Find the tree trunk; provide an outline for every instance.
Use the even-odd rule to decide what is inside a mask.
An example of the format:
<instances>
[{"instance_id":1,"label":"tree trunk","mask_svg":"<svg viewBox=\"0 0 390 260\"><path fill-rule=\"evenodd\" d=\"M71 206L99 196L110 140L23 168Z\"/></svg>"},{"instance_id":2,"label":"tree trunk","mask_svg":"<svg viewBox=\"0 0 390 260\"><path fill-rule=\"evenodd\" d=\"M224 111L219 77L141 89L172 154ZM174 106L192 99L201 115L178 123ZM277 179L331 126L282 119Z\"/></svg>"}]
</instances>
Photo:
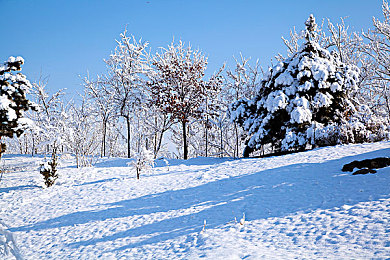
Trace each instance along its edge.
<instances>
[{"instance_id":1,"label":"tree trunk","mask_svg":"<svg viewBox=\"0 0 390 260\"><path fill-rule=\"evenodd\" d=\"M135 140L136 140L136 147L135 147L138 153L140 153L141 149L142 138L139 130L140 128L140 121L138 116L137 121L136 129L138 129L137 134L137 136Z\"/></svg>"},{"instance_id":2,"label":"tree trunk","mask_svg":"<svg viewBox=\"0 0 390 260\"><path fill-rule=\"evenodd\" d=\"M208 117L206 117L205 132L205 156L208 157Z\"/></svg>"},{"instance_id":3,"label":"tree trunk","mask_svg":"<svg viewBox=\"0 0 390 260\"><path fill-rule=\"evenodd\" d=\"M157 138L158 133L156 132L155 131L154 136L153 149L154 159L156 159L157 155L157 140L158 136Z\"/></svg>"},{"instance_id":4,"label":"tree trunk","mask_svg":"<svg viewBox=\"0 0 390 260\"><path fill-rule=\"evenodd\" d=\"M27 134L24 134L25 146L25 154L28 154L28 147Z\"/></svg>"},{"instance_id":5,"label":"tree trunk","mask_svg":"<svg viewBox=\"0 0 390 260\"><path fill-rule=\"evenodd\" d=\"M130 119L129 117L125 117L127 125L127 148L128 158L131 158L131 139L130 141L131 135L131 130Z\"/></svg>"},{"instance_id":6,"label":"tree trunk","mask_svg":"<svg viewBox=\"0 0 390 260\"><path fill-rule=\"evenodd\" d=\"M162 130L161 130L159 135L158 132L156 132L155 137L155 143L154 158L156 159L157 156L159 151L160 151L162 144L162 142L164 134L169 128L166 128L169 126L169 122L166 122L166 118L164 118ZM157 116L156 118L155 125L157 126ZM155 128L157 129L157 127Z\"/></svg>"},{"instance_id":7,"label":"tree trunk","mask_svg":"<svg viewBox=\"0 0 390 260\"><path fill-rule=\"evenodd\" d=\"M4 146L3 143L0 143L0 160L2 157L2 155L5 151L6 150L2 148L5 148L5 144ZM0 141L2 137L3 136L0 136Z\"/></svg>"},{"instance_id":8,"label":"tree trunk","mask_svg":"<svg viewBox=\"0 0 390 260\"><path fill-rule=\"evenodd\" d=\"M223 133L222 124L220 124L220 157L224 157L222 156L223 152Z\"/></svg>"},{"instance_id":9,"label":"tree trunk","mask_svg":"<svg viewBox=\"0 0 390 260\"><path fill-rule=\"evenodd\" d=\"M107 121L105 120L103 120L103 129L102 144L101 157L106 156L106 139L107 125Z\"/></svg>"},{"instance_id":10,"label":"tree trunk","mask_svg":"<svg viewBox=\"0 0 390 260\"><path fill-rule=\"evenodd\" d=\"M390 119L390 108L388 96L386 94L386 85L385 87L384 93L386 104L387 109L388 111L388 115Z\"/></svg>"},{"instance_id":11,"label":"tree trunk","mask_svg":"<svg viewBox=\"0 0 390 260\"><path fill-rule=\"evenodd\" d=\"M316 140L315 132L316 130L316 123L314 123L313 138L313 142L314 144L312 146L313 149L317 147Z\"/></svg>"},{"instance_id":12,"label":"tree trunk","mask_svg":"<svg viewBox=\"0 0 390 260\"><path fill-rule=\"evenodd\" d=\"M161 149L161 147L163 136L165 131L162 131L159 136L158 141L158 142L155 152L154 158L156 158L160 149Z\"/></svg>"},{"instance_id":13,"label":"tree trunk","mask_svg":"<svg viewBox=\"0 0 390 260\"><path fill-rule=\"evenodd\" d=\"M77 148L75 153L76 157L76 168L79 168L79 157L78 150Z\"/></svg>"},{"instance_id":14,"label":"tree trunk","mask_svg":"<svg viewBox=\"0 0 390 260\"><path fill-rule=\"evenodd\" d=\"M250 155L250 154L255 150L247 145L244 150L243 152L243 156L244 158L248 158Z\"/></svg>"},{"instance_id":15,"label":"tree trunk","mask_svg":"<svg viewBox=\"0 0 390 260\"><path fill-rule=\"evenodd\" d=\"M32 158L34 156L35 146L35 138L33 132L32 134L32 147L31 152Z\"/></svg>"},{"instance_id":16,"label":"tree trunk","mask_svg":"<svg viewBox=\"0 0 390 260\"><path fill-rule=\"evenodd\" d=\"M235 152L234 157L237 158L239 157L239 149L238 130L237 125L238 124L234 123L235 138Z\"/></svg>"},{"instance_id":17,"label":"tree trunk","mask_svg":"<svg viewBox=\"0 0 390 260\"><path fill-rule=\"evenodd\" d=\"M186 127L186 122L184 119L182 122L183 139L183 146L184 160L187 160L188 158L188 146L187 142Z\"/></svg>"},{"instance_id":18,"label":"tree trunk","mask_svg":"<svg viewBox=\"0 0 390 260\"><path fill-rule=\"evenodd\" d=\"M156 159L157 155L157 145L158 131L156 130L157 128L157 116L154 117L155 130L153 134L154 134L153 138L154 142L153 143L153 149L154 159Z\"/></svg>"}]
</instances>

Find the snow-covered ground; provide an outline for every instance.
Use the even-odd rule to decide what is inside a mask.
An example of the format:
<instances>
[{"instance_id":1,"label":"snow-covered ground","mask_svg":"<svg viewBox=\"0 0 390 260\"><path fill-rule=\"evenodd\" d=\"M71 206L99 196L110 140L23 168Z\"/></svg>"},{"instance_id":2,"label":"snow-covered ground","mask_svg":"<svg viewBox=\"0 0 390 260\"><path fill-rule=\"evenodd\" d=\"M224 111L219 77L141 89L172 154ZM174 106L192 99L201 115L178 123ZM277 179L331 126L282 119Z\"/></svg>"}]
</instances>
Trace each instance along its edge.
<instances>
[{"instance_id":1,"label":"snow-covered ground","mask_svg":"<svg viewBox=\"0 0 390 260\"><path fill-rule=\"evenodd\" d=\"M170 167L159 161L153 172L141 175L141 179L137 180L133 169L127 166L128 159L103 159L93 167L76 169L72 160L62 160L58 181L53 187L44 189L39 186L40 175L37 170L40 159L26 156L5 155L5 166L14 170L5 174L0 184L0 223L12 232L22 255L27 259L204 259L316 258L390 258L390 168L379 169L376 174L354 175L340 171L343 165L354 160L390 155L390 142L349 145L323 148L296 154L260 159L239 159L197 158L186 161L170 160Z\"/></svg>"}]
</instances>

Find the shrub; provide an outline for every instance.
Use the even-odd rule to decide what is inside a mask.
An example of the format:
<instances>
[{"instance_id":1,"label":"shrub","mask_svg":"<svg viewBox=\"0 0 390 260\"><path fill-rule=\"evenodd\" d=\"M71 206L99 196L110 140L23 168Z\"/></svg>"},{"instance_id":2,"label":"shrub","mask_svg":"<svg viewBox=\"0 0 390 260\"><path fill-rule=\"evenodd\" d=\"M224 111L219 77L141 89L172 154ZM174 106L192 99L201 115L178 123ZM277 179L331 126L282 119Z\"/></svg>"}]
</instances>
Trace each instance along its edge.
<instances>
[{"instance_id":1,"label":"shrub","mask_svg":"<svg viewBox=\"0 0 390 260\"><path fill-rule=\"evenodd\" d=\"M46 187L49 187L53 185L57 179L58 178L57 169L58 162L58 158L56 153L53 153L52 156L51 160L43 163L40 168L40 173L43 175Z\"/></svg>"}]
</instances>

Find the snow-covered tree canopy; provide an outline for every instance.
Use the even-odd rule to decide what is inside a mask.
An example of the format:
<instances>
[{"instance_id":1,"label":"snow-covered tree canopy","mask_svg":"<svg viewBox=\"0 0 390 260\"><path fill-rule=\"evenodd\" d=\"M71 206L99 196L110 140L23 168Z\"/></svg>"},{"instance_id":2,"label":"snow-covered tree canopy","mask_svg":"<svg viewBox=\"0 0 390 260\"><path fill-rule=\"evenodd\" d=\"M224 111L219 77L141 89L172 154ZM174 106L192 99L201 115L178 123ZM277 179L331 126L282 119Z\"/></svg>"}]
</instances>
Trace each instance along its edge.
<instances>
[{"instance_id":1,"label":"snow-covered tree canopy","mask_svg":"<svg viewBox=\"0 0 390 260\"><path fill-rule=\"evenodd\" d=\"M367 31L362 33L366 41L360 46L360 51L364 53L368 61L369 67L367 68L368 72L368 80L370 81L365 87L366 92L368 92L368 100L364 100L365 104L369 105L372 110L378 115L389 120L390 116L390 94L389 90L390 70L390 7L387 1L383 1L382 5L383 21L373 17L373 28Z\"/></svg>"},{"instance_id":2,"label":"snow-covered tree canopy","mask_svg":"<svg viewBox=\"0 0 390 260\"><path fill-rule=\"evenodd\" d=\"M131 121L138 118L144 101L146 99L145 90L146 83L144 82L145 76L150 69L149 64L148 42L142 42L142 39L138 40L132 35L128 37L126 29L120 36L122 38L117 43L114 53L111 54L109 59L105 61L108 68L107 83L106 81L105 91L109 93L113 93L112 97L114 106L114 111L124 118L127 124L127 152L129 159L131 156Z\"/></svg>"},{"instance_id":3,"label":"snow-covered tree canopy","mask_svg":"<svg viewBox=\"0 0 390 260\"><path fill-rule=\"evenodd\" d=\"M161 113L169 115L172 121L181 123L182 127L183 137L184 159L187 159L187 141L186 126L190 119L200 119L206 114L211 114L216 105L212 100L220 90L222 83L222 77L221 75L222 69L208 80L204 79L206 69L208 64L206 56L199 50L193 50L190 45L186 46L181 40L178 44L171 43L167 48L161 48L161 52L156 54L153 58L152 63L154 70L149 73L149 80L148 84L151 91L151 103L158 108Z\"/></svg>"},{"instance_id":4,"label":"snow-covered tree canopy","mask_svg":"<svg viewBox=\"0 0 390 260\"><path fill-rule=\"evenodd\" d=\"M349 92L356 88L359 74L358 68L341 62L337 54L321 47L316 40L316 29L315 18L311 15L305 24L306 28L305 41L297 52L289 58L279 63L268 71L261 82L256 95L250 100L244 99L231 104L231 119L241 125L248 134L247 144L248 150L255 150L266 144L271 144L278 151L285 151L305 148L307 144L317 144L315 133L325 131L330 126L337 126L346 121L355 108L347 97Z\"/></svg>"},{"instance_id":5,"label":"snow-covered tree canopy","mask_svg":"<svg viewBox=\"0 0 390 260\"><path fill-rule=\"evenodd\" d=\"M176 45L173 43L169 45L167 49L162 48L160 53L156 53L152 62L156 72L150 76L151 80L149 83L152 93L153 103L157 104L161 110L172 114L172 117L181 121L188 121L189 117L200 118L203 112L199 109L207 94L208 87L203 80L207 66L207 57L197 50L193 50L190 46L186 47L181 41Z\"/></svg>"},{"instance_id":6,"label":"snow-covered tree canopy","mask_svg":"<svg viewBox=\"0 0 390 260\"><path fill-rule=\"evenodd\" d=\"M23 112L28 110L35 107L26 97L26 94L32 87L30 83L22 73L17 73L15 74L12 72L21 70L21 66L24 62L23 57L11 57L2 65L0 65L0 118L1 122L0 127L0 138L3 136L7 136L12 138L15 133L19 137L31 121L24 117Z\"/></svg>"}]
</instances>

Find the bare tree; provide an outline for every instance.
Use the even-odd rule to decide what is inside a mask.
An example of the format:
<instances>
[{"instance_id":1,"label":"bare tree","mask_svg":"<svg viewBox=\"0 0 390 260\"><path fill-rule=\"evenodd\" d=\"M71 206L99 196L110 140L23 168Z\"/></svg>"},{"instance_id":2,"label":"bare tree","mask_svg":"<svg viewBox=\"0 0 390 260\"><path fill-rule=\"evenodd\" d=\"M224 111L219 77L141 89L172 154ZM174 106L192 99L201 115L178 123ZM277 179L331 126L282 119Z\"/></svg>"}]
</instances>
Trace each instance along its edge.
<instances>
[{"instance_id":1,"label":"bare tree","mask_svg":"<svg viewBox=\"0 0 390 260\"><path fill-rule=\"evenodd\" d=\"M39 109L32 118L34 119L37 129L34 133L39 133L40 138L36 140L39 141L36 145L41 147L46 152L56 153L60 150L59 147L63 145L65 130L67 126L66 120L67 116L66 112L67 108L67 104L64 103L63 97L65 93L62 89L53 94L49 94L46 89L47 81L41 81L38 83L33 85L32 94Z\"/></svg>"},{"instance_id":2,"label":"bare tree","mask_svg":"<svg viewBox=\"0 0 390 260\"><path fill-rule=\"evenodd\" d=\"M145 73L147 73L149 66L149 56L147 50L148 46L148 42L137 41L134 36L126 36L126 30L120 35L121 39L117 42L117 46L113 54L111 54L109 59L105 61L108 67L108 79L107 83L113 93L114 104L115 104L118 115L125 119L127 129L127 156L131 158L131 130L132 118L137 115L138 104L144 100Z\"/></svg>"},{"instance_id":3,"label":"bare tree","mask_svg":"<svg viewBox=\"0 0 390 260\"><path fill-rule=\"evenodd\" d=\"M160 110L150 101L146 104L151 105L146 108L146 115L144 123L151 133L151 140L148 142L146 142L146 150L150 149L149 146L153 146L152 149L154 157L156 159L162 147L164 134L170 129L174 122L171 118L170 114Z\"/></svg>"},{"instance_id":4,"label":"bare tree","mask_svg":"<svg viewBox=\"0 0 390 260\"><path fill-rule=\"evenodd\" d=\"M240 60L234 57L235 61L235 66L234 70L227 70L227 87L224 91L225 101L227 104L231 104L232 102L237 101L244 98L251 99L255 94L256 89L259 83L261 76L261 69L260 64L258 59L254 65L249 64L250 59L244 57L240 53ZM236 122L233 122L234 142L234 146L233 156L238 158L241 153L240 149L241 147L242 131L238 126Z\"/></svg>"},{"instance_id":5,"label":"bare tree","mask_svg":"<svg viewBox=\"0 0 390 260\"><path fill-rule=\"evenodd\" d=\"M99 145L98 138L99 138L98 117L95 112L94 104L88 101L88 96L82 95L80 104L71 103L68 112L67 127L68 129L65 136L66 144L72 153L73 152L76 157L76 167L91 166L92 164L94 155L98 154L98 149Z\"/></svg>"},{"instance_id":6,"label":"bare tree","mask_svg":"<svg viewBox=\"0 0 390 260\"><path fill-rule=\"evenodd\" d=\"M87 94L91 99L96 106L95 109L99 116L101 121L101 134L102 138L101 143L101 156L106 156L106 143L107 133L109 121L113 118L115 114L115 110L114 97L115 92L110 91L109 85L107 83L107 79L98 76L97 81L90 81L88 77L84 79L84 86Z\"/></svg>"},{"instance_id":7,"label":"bare tree","mask_svg":"<svg viewBox=\"0 0 390 260\"><path fill-rule=\"evenodd\" d=\"M390 116L390 107L389 105L390 93L389 87L390 75L390 11L389 4L385 1L383 1L382 8L382 12L384 17L384 21L380 21L379 19L373 18L373 24L374 28L362 34L368 42L361 49L371 61L369 64L370 72L371 72L370 77L369 91L368 98L369 96L374 103L370 105L378 113L384 115L384 113L389 120Z\"/></svg>"}]
</instances>

